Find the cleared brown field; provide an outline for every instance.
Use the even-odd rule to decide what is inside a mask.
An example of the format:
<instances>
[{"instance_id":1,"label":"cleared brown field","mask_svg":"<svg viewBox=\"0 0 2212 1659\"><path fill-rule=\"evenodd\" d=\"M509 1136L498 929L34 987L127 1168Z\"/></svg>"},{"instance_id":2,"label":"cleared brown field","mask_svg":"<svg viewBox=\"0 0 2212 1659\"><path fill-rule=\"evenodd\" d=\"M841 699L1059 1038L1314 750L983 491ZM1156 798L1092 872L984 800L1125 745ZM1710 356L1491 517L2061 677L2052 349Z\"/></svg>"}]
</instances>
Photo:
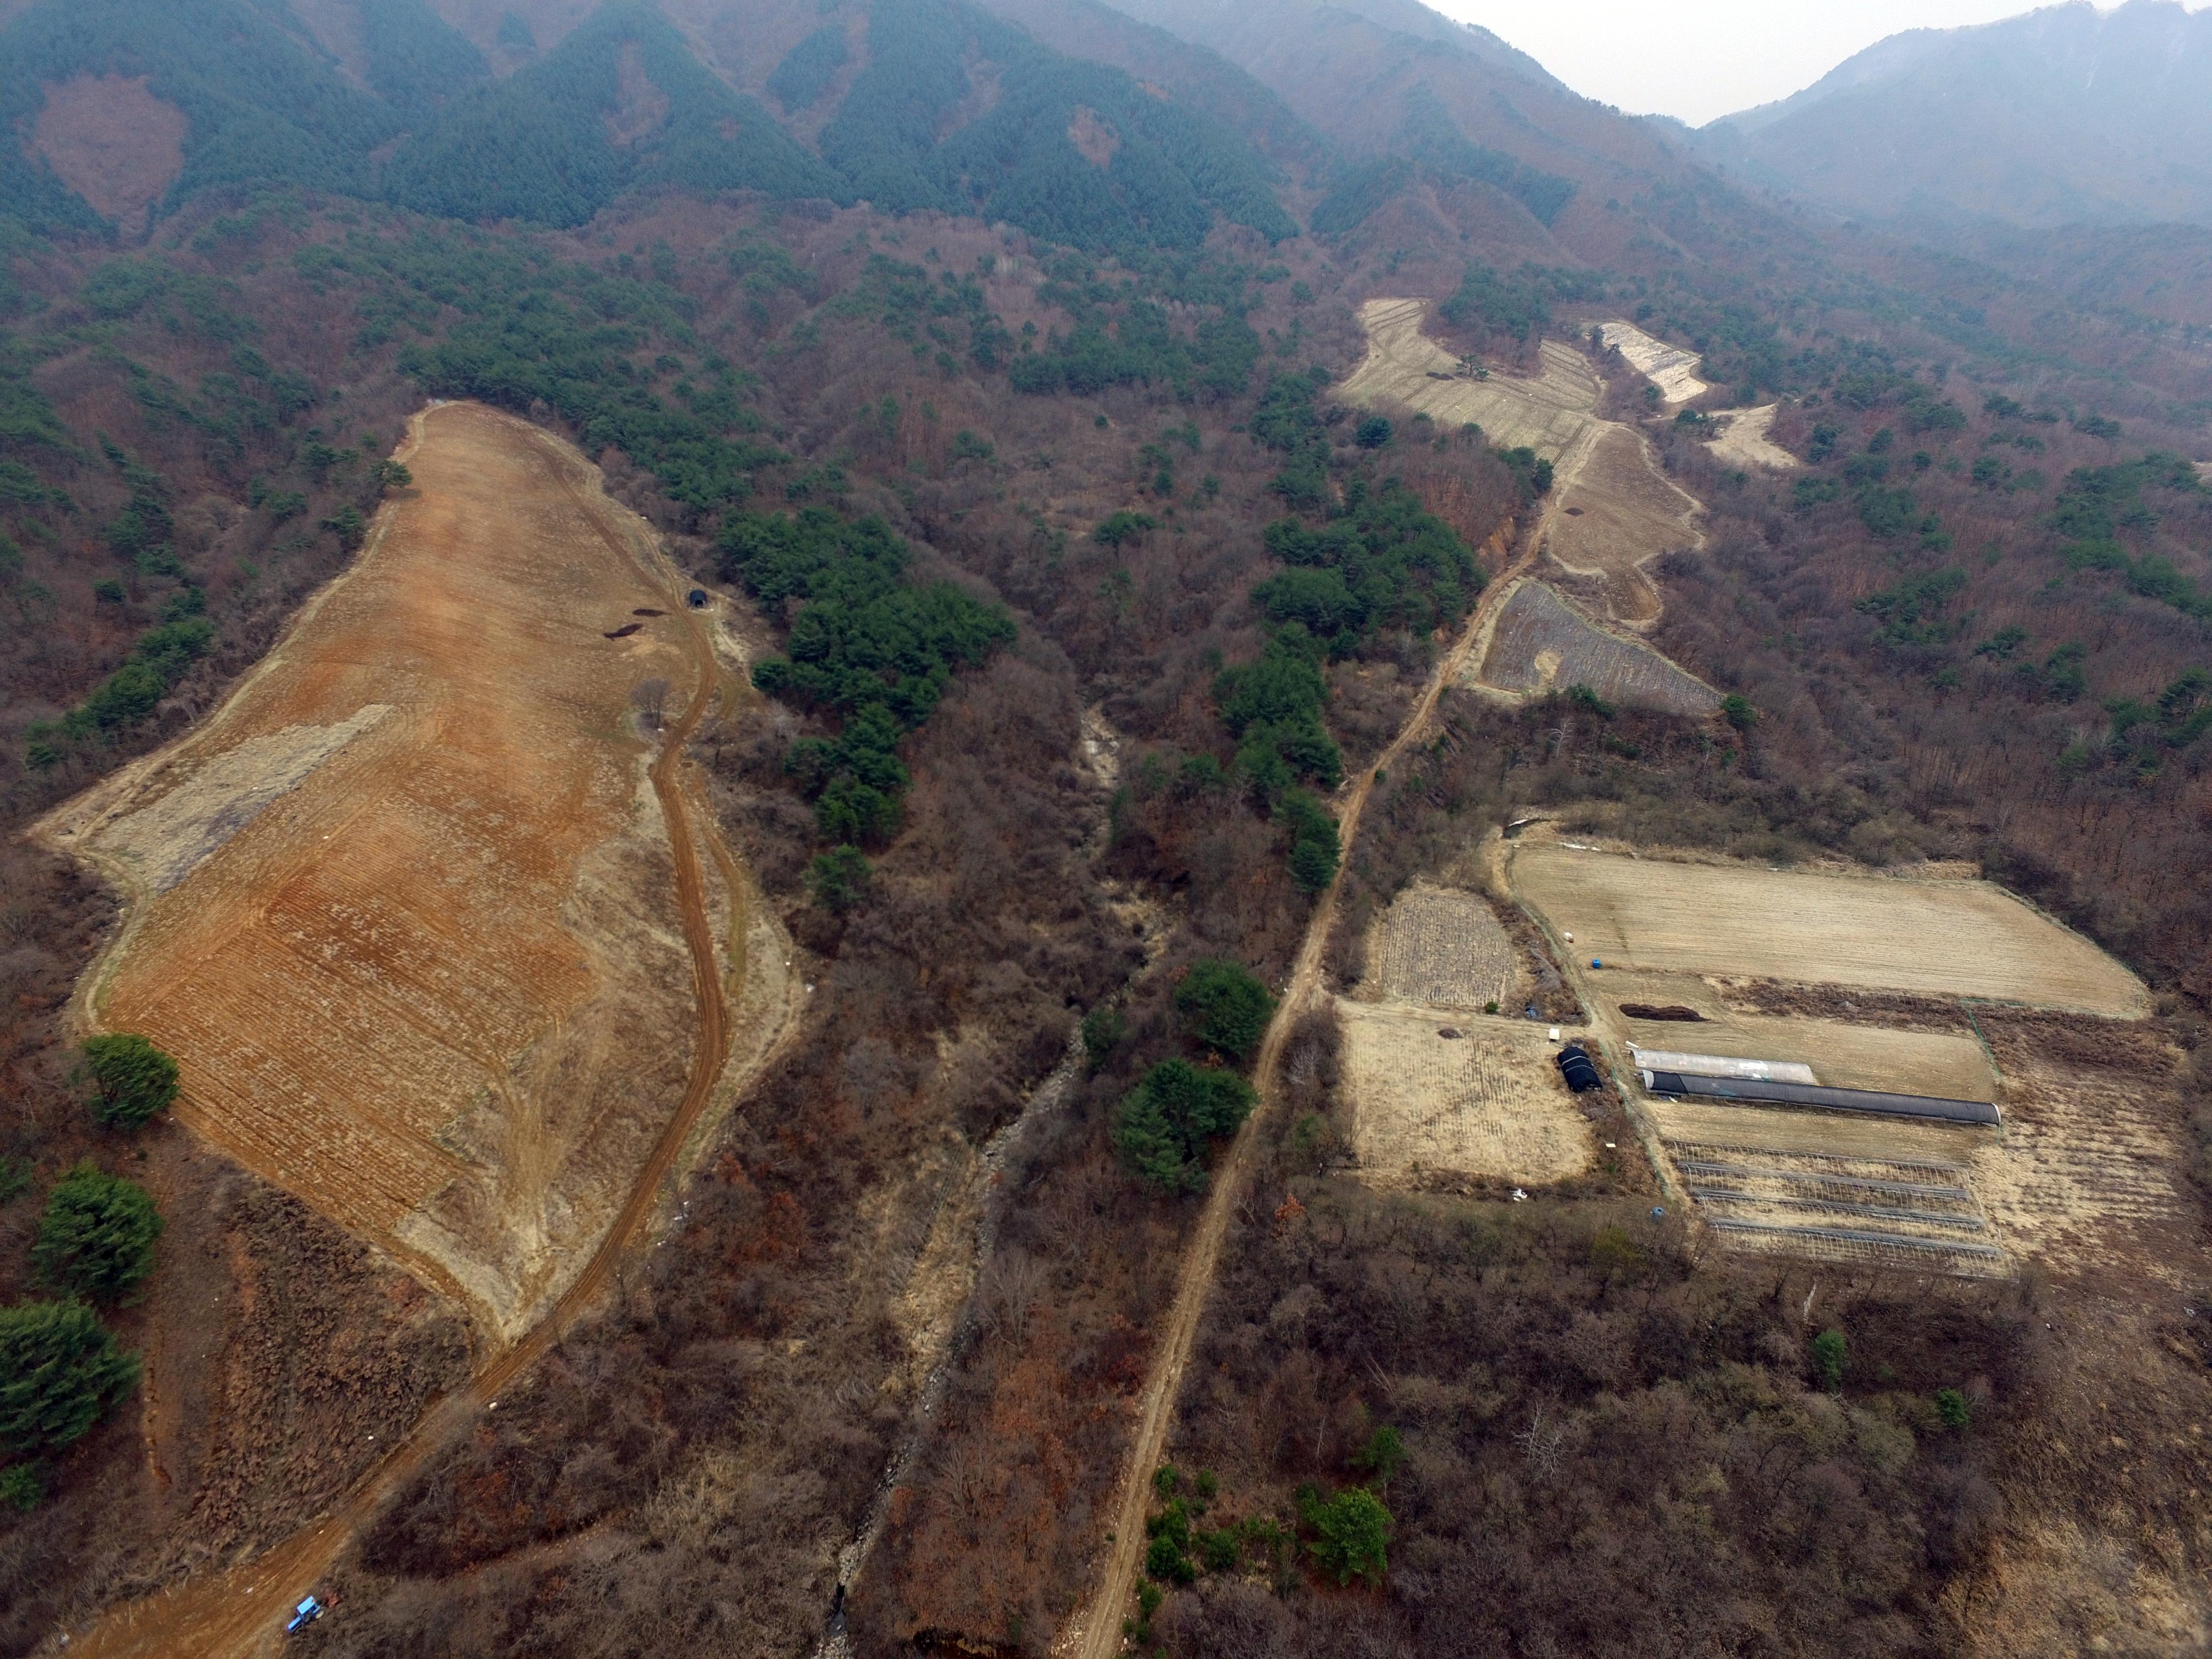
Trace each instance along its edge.
<instances>
[{"instance_id":1,"label":"cleared brown field","mask_svg":"<svg viewBox=\"0 0 2212 1659\"><path fill-rule=\"evenodd\" d=\"M1640 434L1627 427L1607 423L1599 428L1586 458L1561 479L1548 550L1552 558L1567 570L1606 580L1608 605L1618 620L1645 623L1656 618L1661 608L1658 593L1640 567L1663 553L1698 545L1703 540L1696 524L1699 503L1665 477Z\"/></svg>"},{"instance_id":2,"label":"cleared brown field","mask_svg":"<svg viewBox=\"0 0 2212 1659\"><path fill-rule=\"evenodd\" d=\"M189 123L183 111L151 94L145 76L79 75L46 88L46 99L29 134L31 145L69 188L81 195L102 216L116 221L125 236L136 237L144 230L149 210L181 173Z\"/></svg>"},{"instance_id":3,"label":"cleared brown field","mask_svg":"<svg viewBox=\"0 0 2212 1659\"><path fill-rule=\"evenodd\" d=\"M2172 1061L2156 1031L2143 1028L2078 1026L2071 1034L2038 1030L2033 1015L1984 1020L2004 1081L2005 1128L1973 1161L1973 1183L2002 1238L2013 1249L2066 1272L2113 1268L2183 1291L2202 1284L2205 1275L2197 1206L2187 1182L2180 1126L2185 1108L2176 1091Z\"/></svg>"},{"instance_id":4,"label":"cleared brown field","mask_svg":"<svg viewBox=\"0 0 2212 1659\"><path fill-rule=\"evenodd\" d=\"M2136 1018L2148 1011L2142 981L2094 946L1994 885L1979 882L1846 876L1617 856L1539 844L1517 848L1511 871L1516 886L1554 927L1575 934L1574 959L1597 995L1607 994L1603 975L1579 967L1595 957L1632 969L1746 976L1807 983L1875 987Z\"/></svg>"},{"instance_id":5,"label":"cleared brown field","mask_svg":"<svg viewBox=\"0 0 2212 1659\"><path fill-rule=\"evenodd\" d=\"M1800 465L1796 455L1770 441L1768 434L1777 406L1769 404L1716 417L1722 422L1720 433L1710 447L1716 456L1747 467L1753 465L1777 471L1793 470Z\"/></svg>"},{"instance_id":6,"label":"cleared brown field","mask_svg":"<svg viewBox=\"0 0 2212 1659\"><path fill-rule=\"evenodd\" d=\"M1547 584L1528 580L1516 586L1498 614L1478 675L1481 683L1501 690L1537 695L1577 684L1586 684L1607 701L1693 717L1711 713L1720 706L1721 695L1650 647L1609 633L1591 622Z\"/></svg>"},{"instance_id":7,"label":"cleared brown field","mask_svg":"<svg viewBox=\"0 0 2212 1659\"><path fill-rule=\"evenodd\" d=\"M1368 336L1368 356L1341 388L1346 401L1362 405L1383 405L1425 413L1449 430L1473 421L1492 443L1504 447L1528 446L1549 460L1558 461L1590 430L1601 383L1582 355L1568 345L1547 341L1540 347L1545 372L1539 380L1521 380L1493 373L1480 380L1463 374L1455 358L1421 331L1430 302L1416 299L1376 299L1364 304L1359 316Z\"/></svg>"},{"instance_id":8,"label":"cleared brown field","mask_svg":"<svg viewBox=\"0 0 2212 1659\"><path fill-rule=\"evenodd\" d=\"M1588 1168L1593 1154L1592 1136L1551 1059L1555 1050L1541 1025L1486 1016L1441 1022L1436 1012L1396 1005L1368 1005L1339 1000L1346 1040L1346 1074L1353 1110L1352 1146L1364 1176L1385 1184L1435 1175L1473 1175L1534 1185L1569 1178ZM1440 1028L1459 1030L1457 1039L1439 1036Z\"/></svg>"},{"instance_id":9,"label":"cleared brown field","mask_svg":"<svg viewBox=\"0 0 2212 1659\"><path fill-rule=\"evenodd\" d=\"M51 840L97 862L133 899L125 931L88 986L91 1012L103 1027L144 1032L181 1060L185 1123L465 1299L492 1333L511 1338L558 1292L607 1229L684 1092L696 1034L693 975L667 832L628 704L641 679L671 680L680 708L699 680L680 614L656 618L620 641L604 637L641 606L673 611L649 530L600 494L596 469L548 434L477 405L448 404L418 416L405 449L416 485L384 509L369 546L204 727L64 809L44 826Z\"/></svg>"},{"instance_id":10,"label":"cleared brown field","mask_svg":"<svg viewBox=\"0 0 2212 1659\"><path fill-rule=\"evenodd\" d=\"M1526 965L1487 901L1475 892L1417 886L1401 894L1373 924L1368 950L1369 979L1377 997L1456 1009L1479 1009L1492 1000L1509 1009L1517 1008L1528 978Z\"/></svg>"}]
</instances>

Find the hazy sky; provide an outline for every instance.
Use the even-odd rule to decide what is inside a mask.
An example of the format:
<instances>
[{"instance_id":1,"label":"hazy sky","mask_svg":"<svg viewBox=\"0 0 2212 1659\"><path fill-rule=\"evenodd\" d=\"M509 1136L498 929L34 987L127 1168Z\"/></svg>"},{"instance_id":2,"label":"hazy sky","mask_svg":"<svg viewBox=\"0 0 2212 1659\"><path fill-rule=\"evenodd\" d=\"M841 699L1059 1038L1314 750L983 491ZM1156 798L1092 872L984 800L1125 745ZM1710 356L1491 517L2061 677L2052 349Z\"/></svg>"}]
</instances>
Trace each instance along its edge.
<instances>
[{"instance_id":1,"label":"hazy sky","mask_svg":"<svg viewBox=\"0 0 2212 1659\"><path fill-rule=\"evenodd\" d=\"M1664 113L1697 124L1801 90L1853 53L1887 36L1914 27L1949 27L1993 21L2034 9L2036 0L1427 0L1437 11L1486 27L1533 57L1577 92L1636 113Z\"/></svg>"}]
</instances>

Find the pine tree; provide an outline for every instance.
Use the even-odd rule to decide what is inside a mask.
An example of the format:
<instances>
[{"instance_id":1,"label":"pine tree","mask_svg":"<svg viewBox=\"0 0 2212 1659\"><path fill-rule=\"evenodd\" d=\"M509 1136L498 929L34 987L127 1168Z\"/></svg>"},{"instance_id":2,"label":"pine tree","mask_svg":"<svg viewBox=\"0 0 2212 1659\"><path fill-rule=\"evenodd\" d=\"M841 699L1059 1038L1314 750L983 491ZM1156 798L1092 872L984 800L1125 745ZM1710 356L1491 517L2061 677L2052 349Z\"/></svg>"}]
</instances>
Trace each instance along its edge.
<instances>
[{"instance_id":1,"label":"pine tree","mask_svg":"<svg viewBox=\"0 0 2212 1659\"><path fill-rule=\"evenodd\" d=\"M107 1408L137 1386L142 1370L137 1356L118 1352L112 1335L89 1307L76 1302L33 1302L0 1310L0 1449L26 1458L64 1448L86 1434Z\"/></svg>"}]
</instances>

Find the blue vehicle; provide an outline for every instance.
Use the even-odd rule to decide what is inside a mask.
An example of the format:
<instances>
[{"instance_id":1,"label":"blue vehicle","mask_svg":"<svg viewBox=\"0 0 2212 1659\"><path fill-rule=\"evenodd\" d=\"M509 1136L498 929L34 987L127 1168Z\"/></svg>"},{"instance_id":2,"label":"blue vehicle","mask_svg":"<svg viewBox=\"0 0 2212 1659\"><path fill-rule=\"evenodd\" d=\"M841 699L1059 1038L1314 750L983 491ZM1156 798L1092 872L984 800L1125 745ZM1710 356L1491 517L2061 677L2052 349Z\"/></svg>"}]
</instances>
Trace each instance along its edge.
<instances>
[{"instance_id":1,"label":"blue vehicle","mask_svg":"<svg viewBox=\"0 0 2212 1659\"><path fill-rule=\"evenodd\" d=\"M286 1627L286 1633L294 1633L321 1617L326 1608L312 1595L301 1601Z\"/></svg>"}]
</instances>

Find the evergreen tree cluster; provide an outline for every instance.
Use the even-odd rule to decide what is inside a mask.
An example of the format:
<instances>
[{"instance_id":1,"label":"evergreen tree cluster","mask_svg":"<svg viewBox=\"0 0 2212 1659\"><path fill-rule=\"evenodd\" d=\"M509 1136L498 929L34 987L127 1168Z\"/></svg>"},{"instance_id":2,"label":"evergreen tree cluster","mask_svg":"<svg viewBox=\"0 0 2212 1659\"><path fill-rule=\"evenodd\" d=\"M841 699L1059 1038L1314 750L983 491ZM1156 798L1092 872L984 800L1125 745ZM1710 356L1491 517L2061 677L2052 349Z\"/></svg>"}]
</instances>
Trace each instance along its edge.
<instances>
[{"instance_id":1,"label":"evergreen tree cluster","mask_svg":"<svg viewBox=\"0 0 2212 1659\"><path fill-rule=\"evenodd\" d=\"M897 261L880 253L872 255L857 285L824 307L828 315L867 317L881 322L894 337L909 347L919 360L934 356L940 368L950 374L959 366L949 349L959 342L949 331L955 323L965 327L968 362L986 373L1000 368L1014 347L1013 337L988 308L985 291L977 278L943 270L933 283L925 267Z\"/></svg>"},{"instance_id":2,"label":"evergreen tree cluster","mask_svg":"<svg viewBox=\"0 0 2212 1659\"><path fill-rule=\"evenodd\" d=\"M867 200L890 212L929 209L1006 221L1049 240L1098 252L1196 247L1221 218L1279 240L1298 231L1275 197L1276 170L1238 137L1193 106L1151 95L1123 70L1063 57L965 0L873 0L867 23L867 62L810 151L757 100L731 89L699 60L681 33L647 0L609 0L549 52L497 81L479 52L422 0L357 0L366 88L253 0L46 0L0 30L0 121L20 133L36 118L52 85L82 76L148 76L149 90L185 116L185 167L165 206L210 188L295 187L388 200L437 217L575 226L632 189L755 190L780 199ZM21 145L0 147L0 213L41 231L98 230L99 216ZM769 76L769 92L791 112L813 108L832 88L851 52L847 31L833 23L803 40ZM980 71L992 77L995 100L977 119L956 124Z\"/></svg>"},{"instance_id":3,"label":"evergreen tree cluster","mask_svg":"<svg viewBox=\"0 0 2212 1659\"><path fill-rule=\"evenodd\" d=\"M844 28L833 23L813 33L793 49L769 77L766 87L788 112L797 113L813 107L829 90L838 72L850 58L849 43Z\"/></svg>"},{"instance_id":4,"label":"evergreen tree cluster","mask_svg":"<svg viewBox=\"0 0 2212 1659\"><path fill-rule=\"evenodd\" d=\"M2186 457L2151 450L2132 462L2075 469L2066 477L2048 522L2063 538L2059 555L2070 569L2115 572L2131 591L2200 619L2212 619L2212 598L2160 552L2131 552L2122 536L2144 536L2159 527L2160 514L2145 495L2147 489L2181 497L2202 496L2206 489Z\"/></svg>"},{"instance_id":5,"label":"evergreen tree cluster","mask_svg":"<svg viewBox=\"0 0 2212 1659\"><path fill-rule=\"evenodd\" d=\"M1279 240L1297 230L1273 193L1273 171L1235 135L1187 106L1151 96L1122 70L1060 57L1018 30L959 0L876 0L869 18L869 61L821 137L822 155L843 175L853 195L893 212L929 208L1006 221L1054 240L1095 252L1198 246L1217 215ZM940 137L953 112L973 91L969 65L981 59L994 69L997 101L987 115ZM1072 132L1086 119L1112 148L1103 167L1081 151Z\"/></svg>"},{"instance_id":6,"label":"evergreen tree cluster","mask_svg":"<svg viewBox=\"0 0 2212 1659\"><path fill-rule=\"evenodd\" d=\"M706 384L680 379L664 399L634 356L654 343L690 343L691 301L657 277L617 274L550 258L529 246L456 232L387 240L357 234L340 247L317 247L302 258L318 280L356 284L368 343L404 331L422 336L402 350L400 365L432 396L477 398L521 412L541 402L580 429L587 450L615 446L655 476L670 499L704 516L750 498L757 470L788 462L788 455L758 438L764 422L746 405L747 380L717 358L706 361Z\"/></svg>"},{"instance_id":7,"label":"evergreen tree cluster","mask_svg":"<svg viewBox=\"0 0 2212 1659\"><path fill-rule=\"evenodd\" d=\"M1154 300L1115 294L1109 303L1079 290L1065 298L1073 322L1068 335L1049 337L1043 349L1023 354L1010 366L1010 383L1016 391L1038 395L1092 395L1115 386L1166 384L1183 396L1201 390L1215 397L1243 393L1261 352L1260 341L1245 320L1241 301L1218 317L1203 319L1188 336L1174 331L1165 308Z\"/></svg>"},{"instance_id":8,"label":"evergreen tree cluster","mask_svg":"<svg viewBox=\"0 0 2212 1659\"><path fill-rule=\"evenodd\" d=\"M1552 322L1551 302L1599 297L1605 292L1602 281L1572 271L1526 264L1516 272L1507 273L1480 262L1469 264L1459 289L1440 307L1447 319L1462 327L1480 327L1526 343Z\"/></svg>"},{"instance_id":9,"label":"evergreen tree cluster","mask_svg":"<svg viewBox=\"0 0 2212 1659\"><path fill-rule=\"evenodd\" d=\"M1477 182L1493 185L1522 204L1539 221L1549 227L1572 197L1577 187L1571 180L1533 167L1513 155L1468 140L1435 95L1423 86L1410 97L1398 153L1347 165L1339 171L1332 188L1309 216L1311 228L1319 235L1335 237L1349 233L1425 176L1442 183Z\"/></svg>"},{"instance_id":10,"label":"evergreen tree cluster","mask_svg":"<svg viewBox=\"0 0 2212 1659\"><path fill-rule=\"evenodd\" d=\"M1532 167L1508 154L1468 141L1432 92L1423 86L1410 97L1403 141L1410 153L1443 174L1492 185L1522 204L1540 222L1549 226L1572 198L1576 187L1571 180Z\"/></svg>"},{"instance_id":11,"label":"evergreen tree cluster","mask_svg":"<svg viewBox=\"0 0 2212 1659\"><path fill-rule=\"evenodd\" d=\"M1303 890L1317 894L1334 878L1341 851L1334 818L1304 782L1332 791L1341 780L1342 757L1324 721L1328 663L1365 654L1389 631L1422 635L1458 624L1486 582L1466 544L1398 480L1356 474L1337 489L1326 427L1314 402L1328 375L1318 368L1302 374L1278 374L1263 394L1248 428L1255 441L1285 458L1271 489L1318 524L1291 516L1274 522L1264 532L1267 549L1287 568L1253 588L1252 601L1271 627L1259 659L1222 670L1214 686L1218 711L1237 743L1237 771L1265 799L1286 831L1291 873Z\"/></svg>"},{"instance_id":12,"label":"evergreen tree cluster","mask_svg":"<svg viewBox=\"0 0 2212 1659\"><path fill-rule=\"evenodd\" d=\"M896 750L907 733L927 721L957 668L979 665L1014 636L1015 624L1001 607L983 605L949 582L916 583L908 579L909 552L879 517L848 521L826 507L809 507L794 515L744 513L731 518L719 539L723 579L741 583L770 613L789 618L785 655L757 665L753 683L767 695L839 718L841 728L835 737L803 738L791 745L785 765L815 803L817 829L834 843L880 842L895 832L908 775Z\"/></svg>"},{"instance_id":13,"label":"evergreen tree cluster","mask_svg":"<svg viewBox=\"0 0 2212 1659\"><path fill-rule=\"evenodd\" d=\"M385 180L391 198L427 214L475 221L514 218L562 227L582 223L630 188L674 185L702 191L755 189L780 198L848 196L837 178L780 126L757 100L731 90L701 64L677 29L650 6L626 3L605 5L548 56L452 105L438 121L394 155ZM624 113L622 64L629 52L665 105L665 114L651 129L619 137Z\"/></svg>"},{"instance_id":14,"label":"evergreen tree cluster","mask_svg":"<svg viewBox=\"0 0 2212 1659\"><path fill-rule=\"evenodd\" d=\"M369 153L402 131L401 109L346 82L336 67L245 0L69 0L33 7L0 31L0 125L13 135L27 130L44 104L47 87L82 76L144 76L150 94L180 110L188 122L184 171L168 194L171 204L210 188L285 185L360 197L373 190ZM431 85L449 82L457 50L472 50L417 0L372 0L364 8L365 41L375 52L370 75L395 82L428 68ZM0 147L0 211L43 232L96 230L102 222L41 161L13 141Z\"/></svg>"},{"instance_id":15,"label":"evergreen tree cluster","mask_svg":"<svg viewBox=\"0 0 2212 1659\"><path fill-rule=\"evenodd\" d=\"M76 1443L138 1383L141 1368L137 1357L122 1352L94 1307L133 1302L151 1272L163 1221L145 1188L86 1161L66 1173L51 1189L29 1252L34 1273L59 1299L23 1301L0 1310L0 1502L27 1510L41 1502L48 1482L45 1458ZM104 1033L84 1044L92 1109L106 1126L136 1128L175 1095L176 1064L143 1036ZM0 1160L0 1206L19 1195L30 1185L26 1170Z\"/></svg>"},{"instance_id":16,"label":"evergreen tree cluster","mask_svg":"<svg viewBox=\"0 0 2212 1659\"><path fill-rule=\"evenodd\" d=\"M1325 644L1332 659L1357 655L1381 629L1426 633L1459 618L1484 585L1484 577L1466 544L1395 478L1374 486L1357 477L1347 484L1341 509L1320 528L1310 528L1294 517L1276 521L1263 532L1267 550L1290 568L1255 588L1253 598L1270 621L1279 625L1297 623Z\"/></svg>"},{"instance_id":17,"label":"evergreen tree cluster","mask_svg":"<svg viewBox=\"0 0 2212 1659\"><path fill-rule=\"evenodd\" d=\"M1231 1070L1201 1067L1179 1057L1154 1065L1137 1088L1121 1102L1112 1135L1117 1151L1133 1172L1167 1194L1200 1192L1207 1182L1202 1158L1212 1139L1235 1133L1256 1103L1257 1095L1247 1079Z\"/></svg>"}]
</instances>

